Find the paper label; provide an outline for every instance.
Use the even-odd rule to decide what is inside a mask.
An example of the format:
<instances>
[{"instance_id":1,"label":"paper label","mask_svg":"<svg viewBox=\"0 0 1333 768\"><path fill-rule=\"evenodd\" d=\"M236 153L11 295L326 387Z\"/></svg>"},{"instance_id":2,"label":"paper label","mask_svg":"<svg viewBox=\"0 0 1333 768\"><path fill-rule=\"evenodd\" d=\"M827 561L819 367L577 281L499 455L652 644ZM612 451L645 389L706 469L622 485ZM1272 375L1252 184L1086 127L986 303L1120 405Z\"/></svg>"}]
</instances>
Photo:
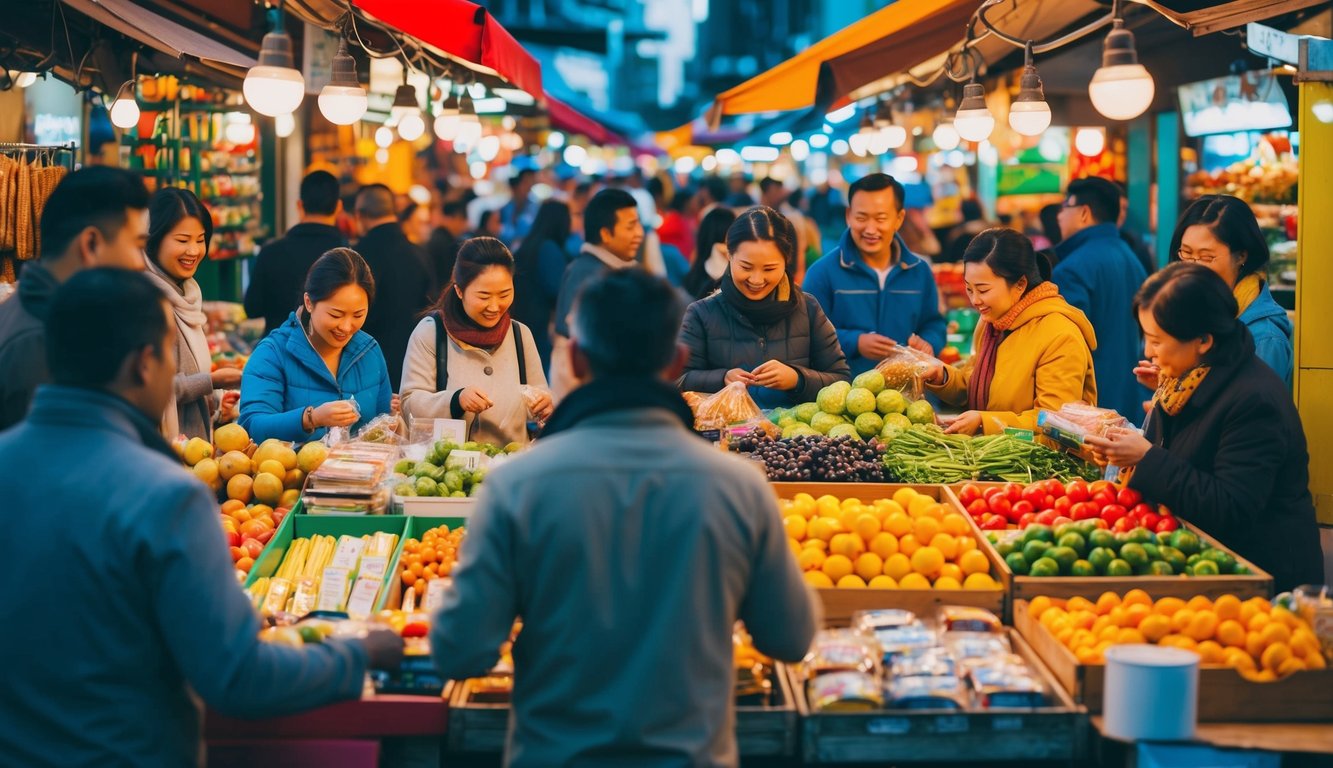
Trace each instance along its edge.
<instances>
[{"instance_id":1,"label":"paper label","mask_svg":"<svg viewBox=\"0 0 1333 768\"><path fill-rule=\"evenodd\" d=\"M299 616L304 616L314 610L317 602L317 591L315 579L301 579L297 584L296 591L292 601L292 614Z\"/></svg>"},{"instance_id":2,"label":"paper label","mask_svg":"<svg viewBox=\"0 0 1333 768\"><path fill-rule=\"evenodd\" d=\"M452 582L451 578L440 578L429 581L424 601L423 608L428 612L433 613L438 610L442 606L445 594Z\"/></svg>"},{"instance_id":3,"label":"paper label","mask_svg":"<svg viewBox=\"0 0 1333 768\"><path fill-rule=\"evenodd\" d=\"M443 440L447 440L459 445L467 442L467 426L465 420L447 419L434 419L432 430L432 441L437 442Z\"/></svg>"},{"instance_id":4,"label":"paper label","mask_svg":"<svg viewBox=\"0 0 1333 768\"><path fill-rule=\"evenodd\" d=\"M358 572L358 581L362 578L371 577L382 580L387 570L388 558L384 556L366 556L362 558L360 568Z\"/></svg>"},{"instance_id":5,"label":"paper label","mask_svg":"<svg viewBox=\"0 0 1333 768\"><path fill-rule=\"evenodd\" d=\"M365 541L357 537L345 536L339 540L331 565L352 571L356 570L357 566L365 547Z\"/></svg>"},{"instance_id":6,"label":"paper label","mask_svg":"<svg viewBox=\"0 0 1333 768\"><path fill-rule=\"evenodd\" d=\"M325 568L323 574L316 605L319 611L342 611L346 601L350 571L346 568L330 566Z\"/></svg>"},{"instance_id":7,"label":"paper label","mask_svg":"<svg viewBox=\"0 0 1333 768\"><path fill-rule=\"evenodd\" d=\"M471 451L453 450L446 460L445 469L461 469L470 471L489 465L489 457L479 451Z\"/></svg>"},{"instance_id":8,"label":"paper label","mask_svg":"<svg viewBox=\"0 0 1333 768\"><path fill-rule=\"evenodd\" d=\"M285 610L287 599L290 594L292 585L288 579L280 578L275 578L270 581L269 589L262 606L262 612L269 614L275 614Z\"/></svg>"},{"instance_id":9,"label":"paper label","mask_svg":"<svg viewBox=\"0 0 1333 768\"><path fill-rule=\"evenodd\" d=\"M359 577L356 581L347 605L347 612L352 619L363 619L370 615L373 611L374 604L380 588L381 582L379 578Z\"/></svg>"}]
</instances>

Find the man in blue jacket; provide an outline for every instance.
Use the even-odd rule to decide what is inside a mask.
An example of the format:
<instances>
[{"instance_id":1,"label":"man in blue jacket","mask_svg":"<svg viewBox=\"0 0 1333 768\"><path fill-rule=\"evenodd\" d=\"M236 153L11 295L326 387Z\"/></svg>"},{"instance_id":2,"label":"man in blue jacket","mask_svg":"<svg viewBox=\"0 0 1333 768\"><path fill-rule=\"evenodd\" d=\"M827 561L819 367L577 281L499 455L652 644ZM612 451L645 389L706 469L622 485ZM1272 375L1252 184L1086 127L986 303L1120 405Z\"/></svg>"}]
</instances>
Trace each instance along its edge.
<instances>
[{"instance_id":1,"label":"man in blue jacket","mask_svg":"<svg viewBox=\"0 0 1333 768\"><path fill-rule=\"evenodd\" d=\"M0 698L0 764L31 766L112 765L181 766L200 763L200 720L195 694L218 712L261 719L360 696L367 667L394 668L401 662L402 641L390 632L373 632L363 641L337 641L297 648L260 642L260 620L237 583L218 520L216 498L188 472L158 432L158 421L171 395L176 367L171 310L161 292L142 273L99 267L73 276L54 295L46 319L47 361L54 384L40 387L26 421L0 434L0 525L18 543L0 563L0 613L8 623L0 638L0 654L9 661ZM55 568L60 575L33 583L33 576Z\"/></svg>"},{"instance_id":2,"label":"man in blue jacket","mask_svg":"<svg viewBox=\"0 0 1333 768\"><path fill-rule=\"evenodd\" d=\"M934 356L946 342L946 323L940 312L938 291L930 264L909 251L897 234L905 219L905 190L899 182L884 173L873 173L852 184L848 192L847 227L838 246L808 268L802 288L818 301L833 324L854 376L871 369L900 343Z\"/></svg>"},{"instance_id":3,"label":"man in blue jacket","mask_svg":"<svg viewBox=\"0 0 1333 768\"><path fill-rule=\"evenodd\" d=\"M1148 391L1138 384L1133 372L1143 350L1138 327L1132 312L1133 298L1147 276L1142 264L1121 238L1117 223L1120 211L1119 188L1105 179L1090 177L1072 181L1068 187L1066 200L1058 214L1062 240L1055 250L1060 259L1053 271L1053 280L1066 300L1084 312L1093 326L1099 344L1093 352L1099 407L1113 409L1136 424L1142 423Z\"/></svg>"}]
</instances>

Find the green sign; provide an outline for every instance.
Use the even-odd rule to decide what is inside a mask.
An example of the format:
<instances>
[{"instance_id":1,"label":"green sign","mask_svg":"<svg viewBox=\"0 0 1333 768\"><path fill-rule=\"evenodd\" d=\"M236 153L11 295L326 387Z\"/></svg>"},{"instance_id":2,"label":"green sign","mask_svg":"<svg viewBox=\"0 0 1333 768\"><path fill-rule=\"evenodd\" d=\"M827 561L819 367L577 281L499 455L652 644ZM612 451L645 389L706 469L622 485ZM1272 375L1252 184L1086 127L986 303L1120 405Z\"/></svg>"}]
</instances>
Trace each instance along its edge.
<instances>
[{"instance_id":1,"label":"green sign","mask_svg":"<svg viewBox=\"0 0 1333 768\"><path fill-rule=\"evenodd\" d=\"M1006 196L1040 194L1059 194L1064 188L1063 177L1064 165L1060 163L1025 163L998 166L999 177L997 187L999 196Z\"/></svg>"}]
</instances>

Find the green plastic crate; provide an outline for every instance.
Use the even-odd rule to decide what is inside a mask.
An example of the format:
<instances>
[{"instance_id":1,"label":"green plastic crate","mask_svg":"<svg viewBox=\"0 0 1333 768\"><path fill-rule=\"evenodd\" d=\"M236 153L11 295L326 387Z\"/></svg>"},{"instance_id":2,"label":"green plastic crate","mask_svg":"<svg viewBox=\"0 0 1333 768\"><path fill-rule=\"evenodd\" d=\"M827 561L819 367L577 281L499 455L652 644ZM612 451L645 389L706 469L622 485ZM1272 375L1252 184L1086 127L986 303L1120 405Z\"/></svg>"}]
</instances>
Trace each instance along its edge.
<instances>
[{"instance_id":1,"label":"green plastic crate","mask_svg":"<svg viewBox=\"0 0 1333 768\"><path fill-rule=\"evenodd\" d=\"M402 594L404 590L401 581L401 568L396 567L401 560L404 545L408 539L414 538L419 539L427 531L446 524L452 529L466 526L466 518L414 517L407 517L406 531L399 541L399 545L393 556L393 568L388 576L386 593L392 596L383 606L395 609L401 607ZM425 596L420 595L418 605Z\"/></svg>"}]
</instances>

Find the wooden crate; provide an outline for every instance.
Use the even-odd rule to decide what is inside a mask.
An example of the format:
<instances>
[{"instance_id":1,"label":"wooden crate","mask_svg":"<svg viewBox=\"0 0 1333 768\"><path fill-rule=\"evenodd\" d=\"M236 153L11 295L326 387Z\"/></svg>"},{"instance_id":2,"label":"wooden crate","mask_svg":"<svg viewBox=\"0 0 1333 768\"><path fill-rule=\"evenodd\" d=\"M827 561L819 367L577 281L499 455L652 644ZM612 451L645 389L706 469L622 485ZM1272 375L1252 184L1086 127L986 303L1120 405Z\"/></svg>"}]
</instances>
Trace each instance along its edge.
<instances>
[{"instance_id":1,"label":"wooden crate","mask_svg":"<svg viewBox=\"0 0 1333 768\"><path fill-rule=\"evenodd\" d=\"M1265 683L1247 680L1235 670L1223 666L1205 665L1200 667L1198 717L1201 722L1333 722L1333 670L1299 672L1277 681ZM1074 654L1029 614L1027 600L1015 602L1015 626L1046 664L1063 689L1092 714L1102 713L1105 687L1105 665L1087 665L1079 663Z\"/></svg>"},{"instance_id":2,"label":"wooden crate","mask_svg":"<svg viewBox=\"0 0 1333 768\"><path fill-rule=\"evenodd\" d=\"M853 762L878 763L946 762L951 763L1032 760L1079 760L1085 755L1087 744L1087 712L1070 698L1030 646L1013 630L1009 630L1014 649L1042 676L1051 705L1047 707L972 711L902 710L826 714L812 713L804 694L797 697L802 724L803 759L808 764ZM802 692L804 687L794 678L793 689Z\"/></svg>"},{"instance_id":3,"label":"wooden crate","mask_svg":"<svg viewBox=\"0 0 1333 768\"><path fill-rule=\"evenodd\" d=\"M788 757L795 756L798 732L797 704L786 665L777 664L774 675L775 701L767 706L736 706L735 729L739 753L743 757ZM480 753L502 752L505 746L510 705L478 703L472 700L469 682L456 683L450 703L448 734L450 751Z\"/></svg>"},{"instance_id":4,"label":"wooden crate","mask_svg":"<svg viewBox=\"0 0 1333 768\"><path fill-rule=\"evenodd\" d=\"M1249 575L1192 576L1178 575L1171 576L1087 577L1064 576L1048 577L1019 576L1013 573L1000 557L994 545L984 535L981 545L999 564L1001 572L1000 580L1008 587L1010 604L1042 595L1055 598L1083 597L1095 601L1103 592L1112 591L1122 594L1133 588L1143 589L1155 598L1170 596L1186 599L1198 595L1214 598L1228 593L1244 600L1251 597L1271 597L1273 593L1273 579L1269 574L1230 550L1204 531L1181 520L1182 527L1194 533L1214 548L1227 552L1252 571Z\"/></svg>"},{"instance_id":5,"label":"wooden crate","mask_svg":"<svg viewBox=\"0 0 1333 768\"><path fill-rule=\"evenodd\" d=\"M846 627L850 622L853 614L860 610L895 608L910 610L922 617L933 617L941 605L959 605L983 608L992 612L1002 619L1006 619L1008 585L1005 578L1006 570L993 548L989 547L983 533L961 507L956 497L943 485L829 483L771 483L778 499L790 499L801 493L807 493L816 498L828 494L841 499L854 498L863 502L892 498L894 493L904 488L910 488L955 508L967 519L979 548L991 561L991 574L1002 587L994 590L929 590L820 588L816 590L823 604L825 625L829 627Z\"/></svg>"}]
</instances>

